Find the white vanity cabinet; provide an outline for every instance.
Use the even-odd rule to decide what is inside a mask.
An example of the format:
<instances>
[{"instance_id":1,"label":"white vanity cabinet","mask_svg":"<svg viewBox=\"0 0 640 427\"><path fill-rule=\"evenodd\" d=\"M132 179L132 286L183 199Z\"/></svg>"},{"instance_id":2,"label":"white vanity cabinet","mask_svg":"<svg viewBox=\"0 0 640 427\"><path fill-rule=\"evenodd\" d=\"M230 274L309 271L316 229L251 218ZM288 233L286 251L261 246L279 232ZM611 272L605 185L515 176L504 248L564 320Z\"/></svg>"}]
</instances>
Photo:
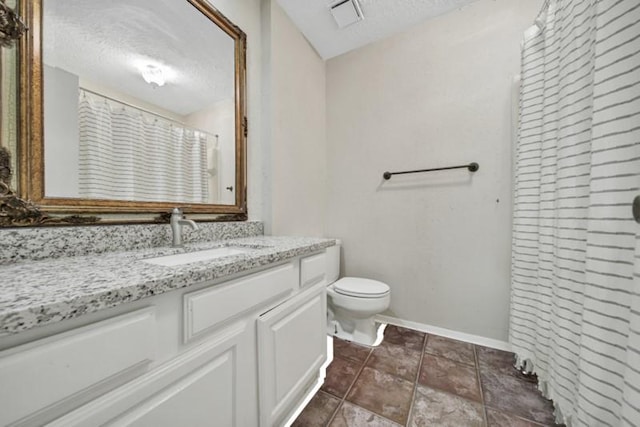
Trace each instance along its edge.
<instances>
[{"instance_id":1,"label":"white vanity cabinet","mask_svg":"<svg viewBox=\"0 0 640 427\"><path fill-rule=\"evenodd\" d=\"M326 303L323 252L290 261L236 278L192 286L182 291L174 291L117 307L109 317L107 309L101 320L0 351L0 425L99 426L271 427L281 425L300 402L319 374L319 369L326 359Z\"/></svg>"}]
</instances>

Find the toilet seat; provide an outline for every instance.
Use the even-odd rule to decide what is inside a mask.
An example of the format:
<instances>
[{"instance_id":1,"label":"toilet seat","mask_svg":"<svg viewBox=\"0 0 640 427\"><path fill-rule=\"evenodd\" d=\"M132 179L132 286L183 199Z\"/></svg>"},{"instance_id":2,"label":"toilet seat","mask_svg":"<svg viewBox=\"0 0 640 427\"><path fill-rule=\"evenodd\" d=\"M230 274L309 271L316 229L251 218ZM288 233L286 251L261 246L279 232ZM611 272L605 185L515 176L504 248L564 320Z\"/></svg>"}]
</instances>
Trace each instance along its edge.
<instances>
[{"instance_id":1,"label":"toilet seat","mask_svg":"<svg viewBox=\"0 0 640 427\"><path fill-rule=\"evenodd\" d=\"M353 277L345 277L334 283L334 290L341 295L363 298L378 298L386 296L390 293L390 289L387 284L375 280Z\"/></svg>"}]
</instances>

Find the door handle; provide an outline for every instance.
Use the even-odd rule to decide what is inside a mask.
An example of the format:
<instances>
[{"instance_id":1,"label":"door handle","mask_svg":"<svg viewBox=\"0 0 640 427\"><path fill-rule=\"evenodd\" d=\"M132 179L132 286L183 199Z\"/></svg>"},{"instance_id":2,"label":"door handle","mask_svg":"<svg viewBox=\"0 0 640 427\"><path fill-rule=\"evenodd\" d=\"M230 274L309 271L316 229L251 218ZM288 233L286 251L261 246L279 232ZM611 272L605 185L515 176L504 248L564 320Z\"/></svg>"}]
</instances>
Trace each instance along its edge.
<instances>
[{"instance_id":1,"label":"door handle","mask_svg":"<svg viewBox=\"0 0 640 427\"><path fill-rule=\"evenodd\" d=\"M634 198L632 208L633 216L636 222L640 224L640 195L639 195Z\"/></svg>"},{"instance_id":2,"label":"door handle","mask_svg":"<svg viewBox=\"0 0 640 427\"><path fill-rule=\"evenodd\" d=\"M231 191L233 191L233 186L230 186L226 187L226 190Z\"/></svg>"}]
</instances>

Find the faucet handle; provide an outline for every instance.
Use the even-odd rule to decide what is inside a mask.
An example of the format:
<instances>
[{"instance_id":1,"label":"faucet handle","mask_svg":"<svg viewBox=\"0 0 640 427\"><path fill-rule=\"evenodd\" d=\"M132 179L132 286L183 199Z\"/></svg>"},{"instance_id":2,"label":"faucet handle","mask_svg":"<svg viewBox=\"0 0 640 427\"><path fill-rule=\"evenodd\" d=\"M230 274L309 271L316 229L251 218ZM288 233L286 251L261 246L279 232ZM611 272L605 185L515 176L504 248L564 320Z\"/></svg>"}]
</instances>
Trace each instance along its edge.
<instances>
[{"instance_id":1,"label":"faucet handle","mask_svg":"<svg viewBox=\"0 0 640 427\"><path fill-rule=\"evenodd\" d=\"M172 215L182 215L182 210L180 208L176 207L172 209Z\"/></svg>"}]
</instances>

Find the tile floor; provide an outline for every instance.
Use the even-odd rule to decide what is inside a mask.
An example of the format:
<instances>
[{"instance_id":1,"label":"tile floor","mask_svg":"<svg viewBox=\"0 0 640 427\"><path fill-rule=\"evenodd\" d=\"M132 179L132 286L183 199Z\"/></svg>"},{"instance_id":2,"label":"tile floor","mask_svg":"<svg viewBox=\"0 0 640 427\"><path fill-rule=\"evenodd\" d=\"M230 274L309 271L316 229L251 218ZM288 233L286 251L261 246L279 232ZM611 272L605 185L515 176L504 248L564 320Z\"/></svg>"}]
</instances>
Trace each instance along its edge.
<instances>
[{"instance_id":1,"label":"tile floor","mask_svg":"<svg viewBox=\"0 0 640 427\"><path fill-rule=\"evenodd\" d=\"M539 393L534 379L524 377L513 368L513 354L390 325L386 328L382 345L372 349L334 338L334 358L328 369L324 384L293 424L293 427L340 426L358 427L363 426L388 427L409 426L413 427L432 426L474 426L529 427L554 425L553 404Z\"/></svg>"}]
</instances>

